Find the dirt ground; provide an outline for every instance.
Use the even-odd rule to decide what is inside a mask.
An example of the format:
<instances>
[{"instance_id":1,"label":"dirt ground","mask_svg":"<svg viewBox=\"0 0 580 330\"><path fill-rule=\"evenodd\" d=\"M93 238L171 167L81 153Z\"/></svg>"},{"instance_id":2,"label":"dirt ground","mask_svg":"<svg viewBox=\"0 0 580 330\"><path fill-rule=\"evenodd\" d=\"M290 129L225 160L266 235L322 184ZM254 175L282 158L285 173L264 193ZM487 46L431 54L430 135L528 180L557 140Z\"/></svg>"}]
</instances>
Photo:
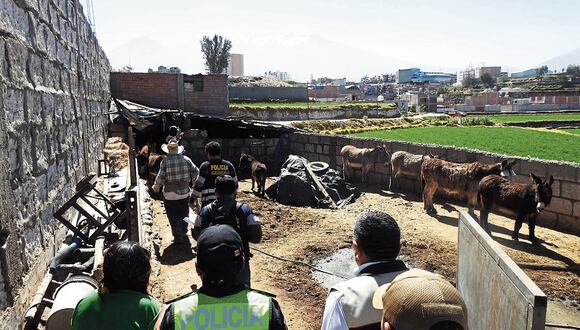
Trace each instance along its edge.
<instances>
[{"instance_id":1,"label":"dirt ground","mask_svg":"<svg viewBox=\"0 0 580 330\"><path fill-rule=\"evenodd\" d=\"M400 195L378 189L367 189L359 200L339 210L300 208L282 205L255 196L249 191L251 182L242 182L238 199L247 202L260 217L263 223L263 241L255 247L281 257L313 263L339 249L351 246L352 232L356 216L365 210L382 210L392 215L400 225L402 233L404 259L414 267L422 268L442 274L454 283L457 252L457 225L458 211L465 207L436 203L439 216L433 217L424 214L420 197ZM510 237L514 221L499 216L489 215L494 239L517 263L546 264L559 266L570 271L524 270L548 296L551 302L557 302L559 311L558 321L565 319L579 322L580 302L580 237L539 227L535 230L537 237L545 241L539 246L532 245L527 239L527 226L522 227L520 242L513 242ZM256 251L251 261L252 283L254 288L270 292L276 295L281 305L290 329L319 329L327 292L311 278L311 270L304 266L274 259ZM155 219L153 228L156 236L156 260L154 264L152 293L162 301L166 301L191 291L191 284L201 285L194 268L195 256L191 247L180 248L170 245L171 234L161 201L154 201Z\"/></svg>"}]
</instances>

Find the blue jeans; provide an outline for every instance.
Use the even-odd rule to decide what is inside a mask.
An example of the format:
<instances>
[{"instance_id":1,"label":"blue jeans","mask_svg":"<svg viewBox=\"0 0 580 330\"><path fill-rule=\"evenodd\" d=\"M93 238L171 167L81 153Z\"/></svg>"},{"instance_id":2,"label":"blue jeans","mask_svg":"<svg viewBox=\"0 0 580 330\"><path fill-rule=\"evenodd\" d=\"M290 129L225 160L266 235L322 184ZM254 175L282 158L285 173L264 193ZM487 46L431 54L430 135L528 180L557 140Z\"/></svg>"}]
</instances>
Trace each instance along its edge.
<instances>
[{"instance_id":1,"label":"blue jeans","mask_svg":"<svg viewBox=\"0 0 580 330\"><path fill-rule=\"evenodd\" d=\"M188 224L182 219L186 218L189 214L189 198L186 198L178 200L170 200L164 199L164 201L166 212L170 225L173 237L175 242L182 242L187 241L187 228Z\"/></svg>"}]
</instances>

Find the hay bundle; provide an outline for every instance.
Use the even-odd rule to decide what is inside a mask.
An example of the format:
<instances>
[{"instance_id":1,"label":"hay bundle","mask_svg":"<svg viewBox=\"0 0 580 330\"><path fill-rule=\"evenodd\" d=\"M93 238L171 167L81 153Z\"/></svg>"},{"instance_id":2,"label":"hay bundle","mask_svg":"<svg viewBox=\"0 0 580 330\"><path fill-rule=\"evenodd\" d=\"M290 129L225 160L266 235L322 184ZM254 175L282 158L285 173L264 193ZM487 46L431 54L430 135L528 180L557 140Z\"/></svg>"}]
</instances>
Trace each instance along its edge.
<instances>
[{"instance_id":1,"label":"hay bundle","mask_svg":"<svg viewBox=\"0 0 580 330\"><path fill-rule=\"evenodd\" d=\"M104 154L105 158L109 160L109 165L117 169L122 169L128 165L128 156L129 146L119 137L112 137L107 139L104 149Z\"/></svg>"}]
</instances>

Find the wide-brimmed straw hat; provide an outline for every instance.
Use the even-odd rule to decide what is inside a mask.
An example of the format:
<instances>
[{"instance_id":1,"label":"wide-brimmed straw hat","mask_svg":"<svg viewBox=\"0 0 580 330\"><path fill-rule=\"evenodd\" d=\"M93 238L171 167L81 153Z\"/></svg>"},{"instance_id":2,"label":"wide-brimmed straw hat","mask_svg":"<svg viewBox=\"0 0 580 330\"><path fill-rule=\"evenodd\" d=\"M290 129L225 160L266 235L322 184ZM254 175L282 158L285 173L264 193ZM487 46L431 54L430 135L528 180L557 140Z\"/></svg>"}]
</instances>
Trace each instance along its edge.
<instances>
[{"instance_id":1,"label":"wide-brimmed straw hat","mask_svg":"<svg viewBox=\"0 0 580 330\"><path fill-rule=\"evenodd\" d=\"M163 144L161 148L164 152L171 155L172 154L181 154L185 151L183 146L179 146L178 141L176 138L172 138L167 144Z\"/></svg>"},{"instance_id":2,"label":"wide-brimmed straw hat","mask_svg":"<svg viewBox=\"0 0 580 330\"><path fill-rule=\"evenodd\" d=\"M380 286L376 291L373 298L373 307L383 310L383 318L394 328L398 330L425 330L440 322L454 322L468 329L467 312L466 306L458 290L440 275L417 269L413 269L397 276L391 283Z\"/></svg>"}]
</instances>

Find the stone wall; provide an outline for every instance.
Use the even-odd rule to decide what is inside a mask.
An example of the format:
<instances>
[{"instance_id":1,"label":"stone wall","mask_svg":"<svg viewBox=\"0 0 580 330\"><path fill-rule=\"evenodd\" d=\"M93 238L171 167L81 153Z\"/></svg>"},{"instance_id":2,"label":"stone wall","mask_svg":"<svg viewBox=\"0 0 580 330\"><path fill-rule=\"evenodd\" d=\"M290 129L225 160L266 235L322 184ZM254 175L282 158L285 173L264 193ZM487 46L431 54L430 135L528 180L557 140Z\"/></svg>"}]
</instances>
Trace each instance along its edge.
<instances>
[{"instance_id":1,"label":"stone wall","mask_svg":"<svg viewBox=\"0 0 580 330\"><path fill-rule=\"evenodd\" d=\"M540 160L495 154L460 148L421 144L375 139L356 138L345 136L321 135L298 133L292 133L289 137L289 153L301 155L312 161L323 161L329 163L332 168L340 169L342 165L340 150L343 146L349 144L359 147L372 147L385 144L390 153L397 151L406 151L417 154L425 154L429 153L441 155L446 160L458 162L466 162L479 161L485 163L494 163L506 158L519 160L514 167L517 176L513 179L517 182L530 183L529 173L533 173L542 177L553 175L555 180L553 186L553 199L548 208L539 215L537 223L541 226L564 230L579 234L580 230L580 164ZM389 183L390 169L378 163L373 166L368 181L377 183L386 187ZM421 186L418 181L403 179L394 180L394 188L421 193Z\"/></svg>"},{"instance_id":2,"label":"stone wall","mask_svg":"<svg viewBox=\"0 0 580 330\"><path fill-rule=\"evenodd\" d=\"M235 117L257 120L268 121L294 121L309 120L332 119L361 118L365 117L372 118L390 118L400 116L397 110L378 109L366 109L353 107L333 109L325 109L315 108L317 104L313 104L311 109L281 108L234 108L230 110L230 116Z\"/></svg>"},{"instance_id":3,"label":"stone wall","mask_svg":"<svg viewBox=\"0 0 580 330\"><path fill-rule=\"evenodd\" d=\"M230 100L235 99L254 101L266 101L275 100L296 101L300 102L308 100L308 89L305 87L229 87L229 96Z\"/></svg>"},{"instance_id":4,"label":"stone wall","mask_svg":"<svg viewBox=\"0 0 580 330\"><path fill-rule=\"evenodd\" d=\"M0 157L0 265L2 276L0 283L0 311L12 305L17 311L6 310L0 314L0 323L11 329L14 321L11 317L20 318L22 312L16 304L26 302L26 295L33 292L39 270L41 277L63 230L51 215L74 193L75 184L90 171L94 171L101 154L106 131L105 114L108 110L110 65L84 15L80 3L76 0L0 0L0 121L0 144L6 157Z\"/></svg>"}]
</instances>

